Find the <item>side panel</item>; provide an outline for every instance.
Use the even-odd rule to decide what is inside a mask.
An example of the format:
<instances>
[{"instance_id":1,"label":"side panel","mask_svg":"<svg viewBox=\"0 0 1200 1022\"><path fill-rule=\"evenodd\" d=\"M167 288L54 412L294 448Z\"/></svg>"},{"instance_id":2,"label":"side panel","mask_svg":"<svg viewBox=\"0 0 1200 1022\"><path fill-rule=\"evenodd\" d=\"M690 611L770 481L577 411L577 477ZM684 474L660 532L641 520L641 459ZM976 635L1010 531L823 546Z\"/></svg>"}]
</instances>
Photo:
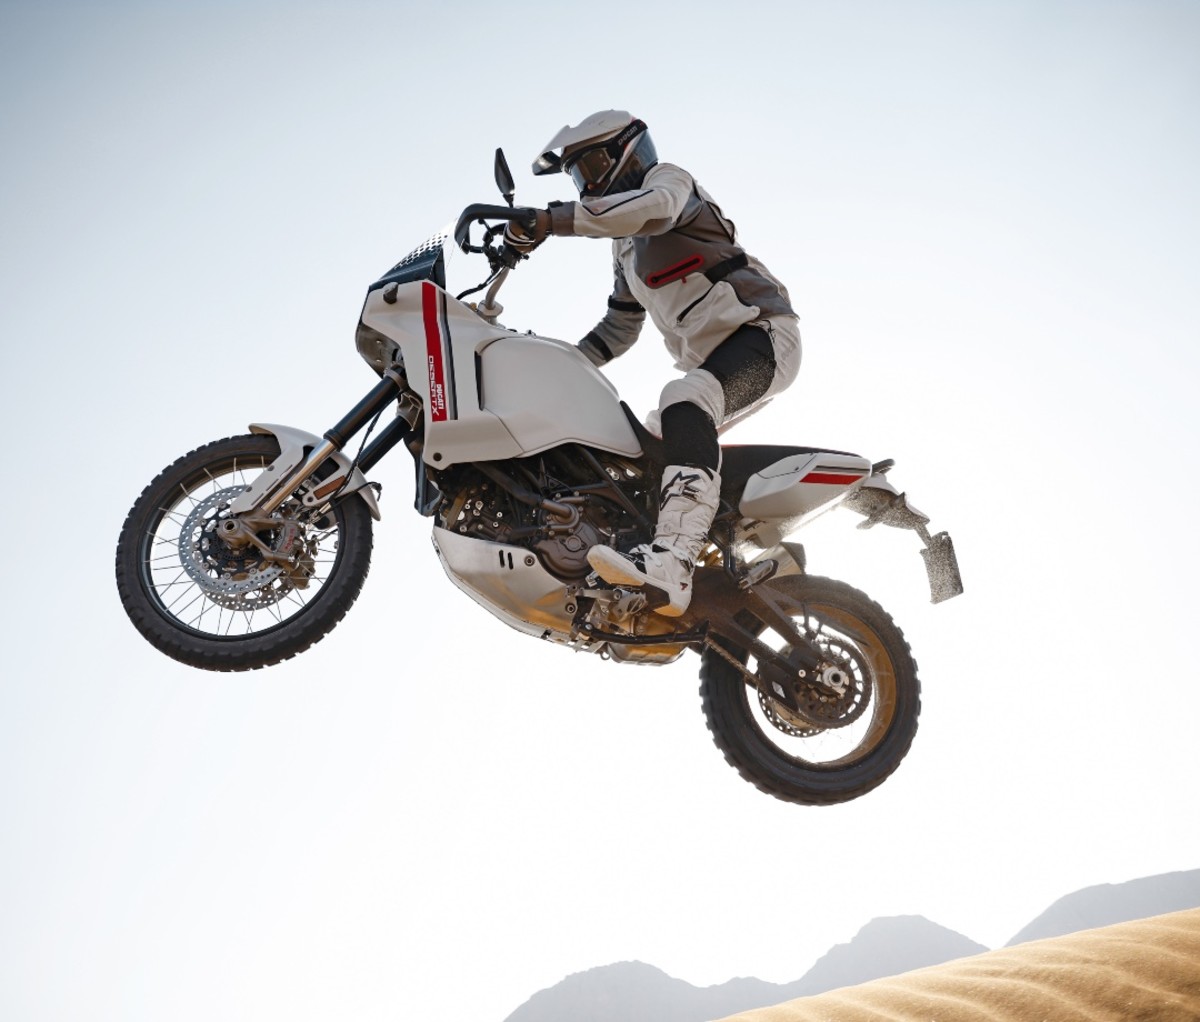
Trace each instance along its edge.
<instances>
[{"instance_id":1,"label":"side panel","mask_svg":"<svg viewBox=\"0 0 1200 1022\"><path fill-rule=\"evenodd\" d=\"M491 325L429 281L399 284L390 303L384 299L384 288L368 292L361 322L398 343L409 384L422 400L425 410L426 438L424 460L437 468L463 461L506 459L524 453L496 416L480 409L476 381L476 353L493 340L511 334L505 328Z\"/></svg>"},{"instance_id":2,"label":"side panel","mask_svg":"<svg viewBox=\"0 0 1200 1022\"><path fill-rule=\"evenodd\" d=\"M531 454L568 442L580 442L633 457L641 454L640 446L619 405L615 389L574 346L489 324L470 308L427 280L397 286L392 303L383 299L384 290L369 291L362 315L363 324L398 342L410 384L425 404L426 440L424 459L436 468L469 461L497 460Z\"/></svg>"}]
</instances>

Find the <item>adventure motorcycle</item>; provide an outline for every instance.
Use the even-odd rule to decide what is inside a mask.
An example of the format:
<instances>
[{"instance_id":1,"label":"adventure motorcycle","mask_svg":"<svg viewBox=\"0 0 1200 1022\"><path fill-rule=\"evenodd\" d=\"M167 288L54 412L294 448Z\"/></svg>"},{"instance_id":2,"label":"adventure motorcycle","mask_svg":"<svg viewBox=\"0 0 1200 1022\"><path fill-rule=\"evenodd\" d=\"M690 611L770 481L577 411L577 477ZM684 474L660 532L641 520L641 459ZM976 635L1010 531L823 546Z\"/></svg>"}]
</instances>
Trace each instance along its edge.
<instances>
[{"instance_id":1,"label":"adventure motorcycle","mask_svg":"<svg viewBox=\"0 0 1200 1022\"><path fill-rule=\"evenodd\" d=\"M927 521L884 477L892 462L873 463L855 454L794 446L723 446L721 504L696 571L691 609L679 619L655 614L655 592L607 585L591 572L585 553L595 543L629 548L653 535L662 443L643 428L606 379L574 345L500 326L496 293L522 256L499 239L507 221L524 218L503 153L496 151L496 181L508 205L469 205L452 232L460 249L486 257L491 276L476 288L453 297L445 288L446 232L428 240L369 286L356 334L357 350L380 378L377 385L322 437L283 425L252 424L249 434L208 443L174 462L151 482L128 513L117 548L116 574L120 598L135 627L159 650L184 663L211 670L247 670L278 663L308 648L331 630L355 602L368 572L379 488L364 475L401 442L416 460L416 511L432 519L434 545L449 578L466 594L517 631L623 663L666 665L690 649L700 654L702 706L716 744L743 777L779 799L805 804L843 803L876 787L899 766L916 732L920 697L916 667L904 637L884 609L847 584L806 574L803 548L785 538L798 527L839 504L866 517L860 528L883 523L919 534L934 603L963 591L949 535L929 535ZM396 413L369 444L366 440L387 407ZM353 459L343 449L363 428L368 431ZM471 243L474 223L485 227L480 245ZM463 301L487 287L483 302Z\"/></svg>"}]
</instances>

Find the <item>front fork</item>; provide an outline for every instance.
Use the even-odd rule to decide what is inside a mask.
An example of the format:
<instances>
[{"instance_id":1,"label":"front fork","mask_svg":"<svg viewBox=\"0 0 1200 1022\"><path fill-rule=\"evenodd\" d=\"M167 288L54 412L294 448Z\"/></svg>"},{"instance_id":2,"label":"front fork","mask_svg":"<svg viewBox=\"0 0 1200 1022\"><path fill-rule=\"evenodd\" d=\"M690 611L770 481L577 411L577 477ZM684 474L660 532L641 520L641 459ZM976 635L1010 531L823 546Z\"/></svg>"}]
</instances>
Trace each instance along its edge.
<instances>
[{"instance_id":1,"label":"front fork","mask_svg":"<svg viewBox=\"0 0 1200 1022\"><path fill-rule=\"evenodd\" d=\"M357 492L367 503L373 517L378 520L380 516L377 500L364 475L412 430L420 414L420 405L414 400L402 406L402 413L386 426L355 462L341 452L345 445L390 403L408 390L404 376L394 368L385 371L379 383L321 438L295 428L266 424L251 424L251 432L274 435L280 440L281 455L260 474L250 487L232 502L230 510L237 516L264 516L272 514L328 460L333 459L337 467L328 477L315 483L302 498L306 506L317 508L341 491Z\"/></svg>"}]
</instances>

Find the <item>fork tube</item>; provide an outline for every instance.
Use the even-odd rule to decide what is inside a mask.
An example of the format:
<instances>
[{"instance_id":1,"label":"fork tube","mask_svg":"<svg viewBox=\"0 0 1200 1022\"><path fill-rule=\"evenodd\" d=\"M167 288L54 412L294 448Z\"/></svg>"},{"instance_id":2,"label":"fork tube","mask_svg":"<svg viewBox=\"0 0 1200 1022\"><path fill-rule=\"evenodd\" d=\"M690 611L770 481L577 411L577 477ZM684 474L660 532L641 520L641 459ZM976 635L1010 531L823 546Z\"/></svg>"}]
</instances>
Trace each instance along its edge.
<instances>
[{"instance_id":1,"label":"fork tube","mask_svg":"<svg viewBox=\"0 0 1200 1022\"><path fill-rule=\"evenodd\" d=\"M335 449L339 450L379 411L398 396L403 384L395 374L387 374L363 399L334 426L325 432L324 437L335 445Z\"/></svg>"},{"instance_id":2,"label":"fork tube","mask_svg":"<svg viewBox=\"0 0 1200 1022\"><path fill-rule=\"evenodd\" d=\"M406 438L412 431L407 421L401 417L397 417L390 422L367 446L358 459L358 468L365 473L373 467L398 443Z\"/></svg>"},{"instance_id":3,"label":"fork tube","mask_svg":"<svg viewBox=\"0 0 1200 1022\"><path fill-rule=\"evenodd\" d=\"M270 514L280 507L303 481L309 477L327 458L338 451L378 412L397 396L403 386L402 379L390 370L379 383L348 413L333 427L324 433L325 441L314 449L299 467L291 473L289 477L277 486L271 496L258 507L262 514Z\"/></svg>"},{"instance_id":4,"label":"fork tube","mask_svg":"<svg viewBox=\"0 0 1200 1022\"><path fill-rule=\"evenodd\" d=\"M326 440L312 451L296 470L281 483L277 485L271 496L256 508L261 514L270 514L280 507L304 480L316 470L324 460L337 451L337 447L330 440Z\"/></svg>"}]
</instances>

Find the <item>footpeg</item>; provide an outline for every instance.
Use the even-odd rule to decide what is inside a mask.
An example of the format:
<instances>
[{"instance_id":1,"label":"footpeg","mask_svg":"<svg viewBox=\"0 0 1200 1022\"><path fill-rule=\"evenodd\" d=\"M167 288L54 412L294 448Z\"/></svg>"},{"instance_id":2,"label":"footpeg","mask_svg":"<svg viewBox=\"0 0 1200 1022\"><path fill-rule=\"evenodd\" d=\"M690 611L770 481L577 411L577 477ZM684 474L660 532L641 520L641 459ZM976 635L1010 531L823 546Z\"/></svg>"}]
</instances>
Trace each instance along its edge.
<instances>
[{"instance_id":1,"label":"footpeg","mask_svg":"<svg viewBox=\"0 0 1200 1022\"><path fill-rule=\"evenodd\" d=\"M653 591L602 586L601 580L593 575L587 578L585 587L572 587L567 590L568 597L574 599L587 599L593 601L608 622L620 626L638 614L656 605L653 600Z\"/></svg>"},{"instance_id":2,"label":"footpeg","mask_svg":"<svg viewBox=\"0 0 1200 1022\"><path fill-rule=\"evenodd\" d=\"M625 619L646 609L649 601L645 592L637 591L627 591L618 589L614 591L620 594L611 607L610 614L619 619Z\"/></svg>"},{"instance_id":3,"label":"footpeg","mask_svg":"<svg viewBox=\"0 0 1200 1022\"><path fill-rule=\"evenodd\" d=\"M739 588L745 591L770 579L775 575L779 567L779 562L774 559L767 559L751 566L738 580Z\"/></svg>"}]
</instances>

